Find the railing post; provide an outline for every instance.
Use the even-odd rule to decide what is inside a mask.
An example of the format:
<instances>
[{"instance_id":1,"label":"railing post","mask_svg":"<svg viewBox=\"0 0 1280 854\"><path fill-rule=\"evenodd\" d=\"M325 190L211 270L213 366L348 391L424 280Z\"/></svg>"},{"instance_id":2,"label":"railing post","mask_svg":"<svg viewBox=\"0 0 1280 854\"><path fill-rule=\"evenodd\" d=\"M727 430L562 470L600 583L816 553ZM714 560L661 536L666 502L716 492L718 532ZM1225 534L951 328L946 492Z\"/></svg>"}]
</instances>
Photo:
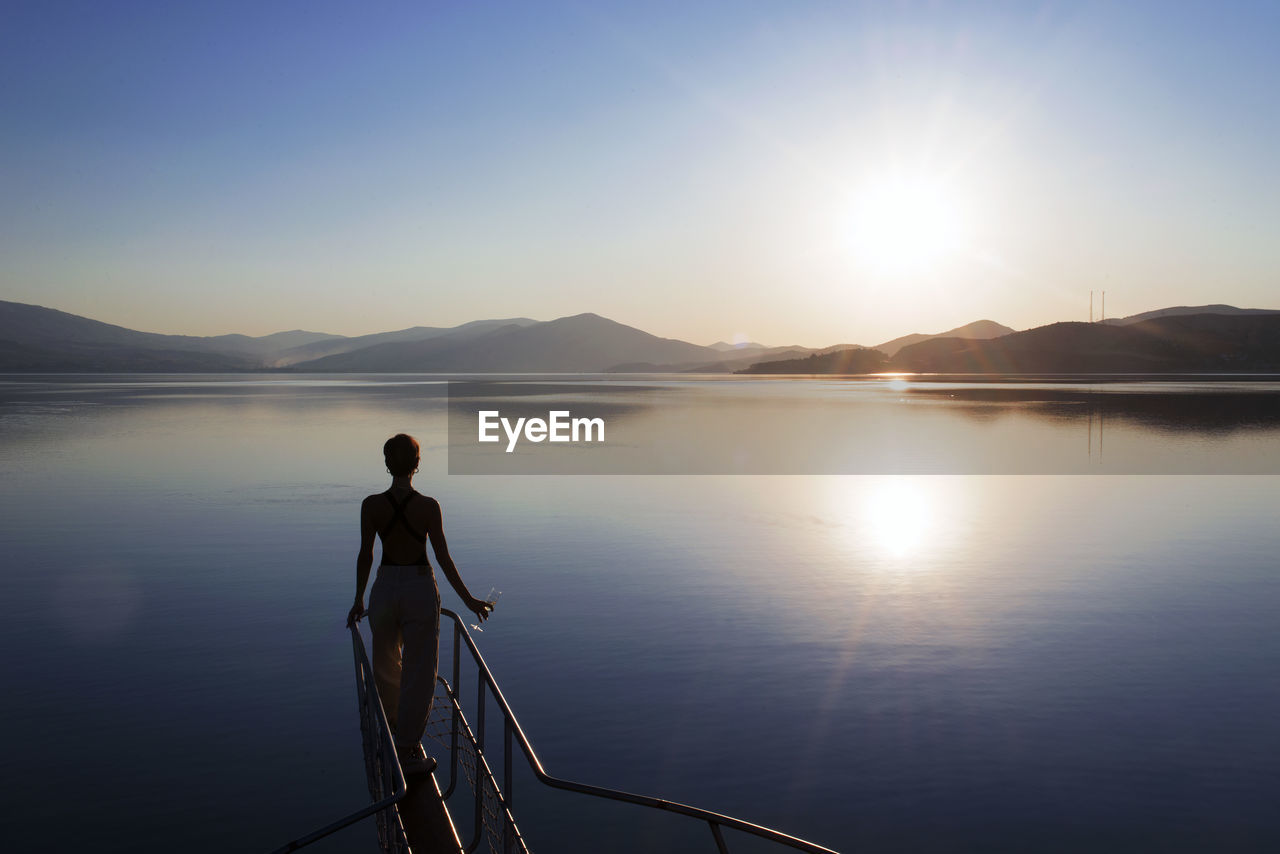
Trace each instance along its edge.
<instances>
[{"instance_id":1,"label":"railing post","mask_svg":"<svg viewBox=\"0 0 1280 854\"><path fill-rule=\"evenodd\" d=\"M483 802L484 788L480 771L484 753L486 718L486 684L482 674L477 670L477 728L475 733L476 765L476 781L474 797L474 807L473 826L474 840L468 851L475 850L481 842L483 828L484 808Z\"/></svg>"},{"instance_id":2,"label":"railing post","mask_svg":"<svg viewBox=\"0 0 1280 854\"><path fill-rule=\"evenodd\" d=\"M719 824L715 822L709 822L718 850L722 854L729 854L727 846L723 838L722 832Z\"/></svg>"},{"instance_id":3,"label":"railing post","mask_svg":"<svg viewBox=\"0 0 1280 854\"><path fill-rule=\"evenodd\" d=\"M442 793L442 799L448 799L452 794L456 786L457 781L460 714L456 706L451 702L450 760L449 783L446 791ZM455 619L454 624L452 658L452 691L457 695L460 702L460 655L461 627Z\"/></svg>"},{"instance_id":4,"label":"railing post","mask_svg":"<svg viewBox=\"0 0 1280 854\"><path fill-rule=\"evenodd\" d=\"M504 774L503 799L505 806L503 818L504 836L504 841L503 845L505 854L510 854L513 848L514 840L513 815L513 777L512 754L512 723L510 717L504 713Z\"/></svg>"}]
</instances>

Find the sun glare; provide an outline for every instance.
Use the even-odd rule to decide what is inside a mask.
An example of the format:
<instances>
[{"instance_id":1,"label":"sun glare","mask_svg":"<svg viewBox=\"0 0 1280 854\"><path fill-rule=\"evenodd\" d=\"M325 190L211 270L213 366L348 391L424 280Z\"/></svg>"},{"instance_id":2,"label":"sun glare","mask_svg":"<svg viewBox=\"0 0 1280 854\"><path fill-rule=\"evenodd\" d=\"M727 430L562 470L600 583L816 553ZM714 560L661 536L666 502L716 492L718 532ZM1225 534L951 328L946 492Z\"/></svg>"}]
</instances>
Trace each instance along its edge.
<instances>
[{"instance_id":1,"label":"sun glare","mask_svg":"<svg viewBox=\"0 0 1280 854\"><path fill-rule=\"evenodd\" d=\"M941 528L949 525L942 511L947 496L941 492L936 478L901 475L836 477L830 480L828 499L831 510L843 523L833 529L854 553L895 572L933 566L932 547L942 535Z\"/></svg>"},{"instance_id":2,"label":"sun glare","mask_svg":"<svg viewBox=\"0 0 1280 854\"><path fill-rule=\"evenodd\" d=\"M928 271L941 259L959 249L966 241L968 225L962 205L944 181L924 176L890 175L868 182L855 197L848 239L859 262L875 272L887 274L908 274Z\"/></svg>"},{"instance_id":3,"label":"sun glare","mask_svg":"<svg viewBox=\"0 0 1280 854\"><path fill-rule=\"evenodd\" d=\"M885 555L900 559L916 552L928 536L932 514L928 492L909 478L893 478L872 492L862 504L863 523L869 535Z\"/></svg>"},{"instance_id":4,"label":"sun glare","mask_svg":"<svg viewBox=\"0 0 1280 854\"><path fill-rule=\"evenodd\" d=\"M845 515L848 523L845 530L853 545L863 554L877 555L890 566L904 568L917 566L912 558L924 559L923 552L936 535L937 511L934 484L927 479L905 476L885 476L845 479L839 479L831 498Z\"/></svg>"}]
</instances>

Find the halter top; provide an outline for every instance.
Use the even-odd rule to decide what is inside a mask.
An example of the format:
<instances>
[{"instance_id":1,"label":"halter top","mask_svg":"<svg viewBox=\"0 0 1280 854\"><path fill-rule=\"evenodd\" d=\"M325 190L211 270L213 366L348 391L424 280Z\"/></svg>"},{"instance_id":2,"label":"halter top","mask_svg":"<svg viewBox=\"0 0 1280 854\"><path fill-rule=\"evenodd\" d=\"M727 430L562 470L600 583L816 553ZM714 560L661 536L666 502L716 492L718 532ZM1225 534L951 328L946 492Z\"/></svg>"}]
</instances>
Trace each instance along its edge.
<instances>
[{"instance_id":1,"label":"halter top","mask_svg":"<svg viewBox=\"0 0 1280 854\"><path fill-rule=\"evenodd\" d=\"M429 566L426 553L426 544L427 536L416 529L406 516L405 511L413 499L421 495L415 491L411 491L402 501L398 501L389 489L383 494L390 503L393 509L393 515L390 521L378 532L383 544L383 565L394 566ZM407 564L395 564L385 561L387 537L397 525L401 526L410 534L414 541L421 544L421 554L414 562Z\"/></svg>"}]
</instances>

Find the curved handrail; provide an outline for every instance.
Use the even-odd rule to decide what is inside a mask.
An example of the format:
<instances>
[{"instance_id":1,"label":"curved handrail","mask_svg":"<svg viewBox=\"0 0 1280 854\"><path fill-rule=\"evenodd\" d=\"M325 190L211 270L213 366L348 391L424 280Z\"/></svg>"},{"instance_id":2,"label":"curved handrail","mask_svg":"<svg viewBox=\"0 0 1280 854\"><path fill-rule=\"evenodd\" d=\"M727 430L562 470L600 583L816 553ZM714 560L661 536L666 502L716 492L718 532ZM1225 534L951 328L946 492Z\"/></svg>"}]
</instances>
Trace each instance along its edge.
<instances>
[{"instance_id":1,"label":"curved handrail","mask_svg":"<svg viewBox=\"0 0 1280 854\"><path fill-rule=\"evenodd\" d=\"M485 682L498 704L535 775L542 783L555 788L672 812L707 822L710 826L721 851L727 851L719 831L720 826L730 828L814 854L838 854L833 850L775 830L721 814L676 802L562 779L548 773L533 748L497 684L489 668L458 614L447 608L441 608L441 615L450 617L455 622L455 638L461 637L475 660L480 678Z\"/></svg>"},{"instance_id":2,"label":"curved handrail","mask_svg":"<svg viewBox=\"0 0 1280 854\"><path fill-rule=\"evenodd\" d=\"M324 827L292 841L272 852L272 854L284 854L298 850L355 823L390 807L402 800L407 794L407 785L390 732L389 723L376 688L373 671L357 624L358 620L350 626L357 674L357 690L360 701L365 702L364 690L371 690L376 703L370 704L376 712L377 735L389 752L391 761L387 763L391 769L394 788L390 795Z\"/></svg>"}]
</instances>

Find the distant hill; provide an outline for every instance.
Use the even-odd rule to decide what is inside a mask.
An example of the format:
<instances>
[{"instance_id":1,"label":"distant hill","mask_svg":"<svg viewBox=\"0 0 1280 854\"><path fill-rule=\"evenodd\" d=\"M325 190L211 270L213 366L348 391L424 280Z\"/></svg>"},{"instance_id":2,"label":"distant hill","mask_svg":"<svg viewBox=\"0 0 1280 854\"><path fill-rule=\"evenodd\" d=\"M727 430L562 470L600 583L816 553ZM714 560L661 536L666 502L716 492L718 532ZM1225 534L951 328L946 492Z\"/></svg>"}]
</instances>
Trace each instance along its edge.
<instances>
[{"instance_id":1,"label":"distant hill","mask_svg":"<svg viewBox=\"0 0 1280 854\"><path fill-rule=\"evenodd\" d=\"M335 336L324 340L302 344L277 353L271 361L271 366L280 367L311 361L328 356L352 352L383 344L426 340L459 332L458 340L477 336L495 329L510 326L528 326L539 322L528 318L513 318L472 321L456 327L433 327L417 326L397 331L350 337Z\"/></svg>"},{"instance_id":2,"label":"distant hill","mask_svg":"<svg viewBox=\"0 0 1280 854\"><path fill-rule=\"evenodd\" d=\"M153 372L176 373L205 372L240 372L252 370L257 361L241 355L120 345L71 344L47 347L0 340L0 372L47 372L70 373L115 372Z\"/></svg>"},{"instance_id":3,"label":"distant hill","mask_svg":"<svg viewBox=\"0 0 1280 854\"><path fill-rule=\"evenodd\" d=\"M843 349L857 349L857 345L838 344L819 349L804 347L797 345L728 351L720 351L713 361L700 360L693 362L671 363L623 363L610 367L608 372L623 373L631 372L704 373L734 373L762 361L803 358L813 354L822 354Z\"/></svg>"},{"instance_id":4,"label":"distant hill","mask_svg":"<svg viewBox=\"0 0 1280 854\"><path fill-rule=\"evenodd\" d=\"M889 369L924 373L1167 373L1280 371L1280 313L1236 315L1213 314L1173 315L1122 325L1098 323L1058 323L983 341L954 338L935 339L904 347L890 362Z\"/></svg>"},{"instance_id":5,"label":"distant hill","mask_svg":"<svg viewBox=\"0 0 1280 854\"><path fill-rule=\"evenodd\" d=\"M495 329L537 323L527 318L473 321L454 328L419 327L393 332L351 337L300 330L284 331L256 337L237 334L202 337L142 332L45 307L0 300L0 371L81 372L109 371L128 372L171 372L244 371L286 366L333 353L345 353L389 341L426 339L456 333L455 341L475 337Z\"/></svg>"},{"instance_id":6,"label":"distant hill","mask_svg":"<svg viewBox=\"0 0 1280 854\"><path fill-rule=\"evenodd\" d=\"M662 363L712 361L720 354L711 348L656 336L591 313L587 313L524 326L508 325L477 335L446 334L422 341L384 344L294 365L294 370L323 371L504 372L603 372L620 363Z\"/></svg>"},{"instance_id":7,"label":"distant hill","mask_svg":"<svg viewBox=\"0 0 1280 854\"><path fill-rule=\"evenodd\" d=\"M256 337L237 334L222 335L205 338L195 338L187 339L181 336L172 336L192 342L192 348L241 353L266 361L272 360L280 353L294 348L313 345L325 342L346 340L343 336L299 330L293 330Z\"/></svg>"},{"instance_id":8,"label":"distant hill","mask_svg":"<svg viewBox=\"0 0 1280 854\"><path fill-rule=\"evenodd\" d=\"M890 340L872 348L880 351L891 357L904 347L924 341L937 338L990 339L1009 334L1015 330L990 320L979 320L942 333L931 335L915 333Z\"/></svg>"},{"instance_id":9,"label":"distant hill","mask_svg":"<svg viewBox=\"0 0 1280 854\"><path fill-rule=\"evenodd\" d=\"M799 359L819 351L810 348L792 347L784 347L749 351L723 352L720 361L687 366L672 366L666 369L676 372L687 373L735 373L761 361L768 360Z\"/></svg>"},{"instance_id":10,"label":"distant hill","mask_svg":"<svg viewBox=\"0 0 1280 854\"><path fill-rule=\"evenodd\" d=\"M1264 309L1243 309L1228 305L1220 304L1200 306L1181 306L1159 309L1125 317L1107 319L1101 322L1112 325L1130 325L1147 320L1165 317L1202 314L1239 315L1255 315L1280 314L1280 310Z\"/></svg>"},{"instance_id":11,"label":"distant hill","mask_svg":"<svg viewBox=\"0 0 1280 854\"><path fill-rule=\"evenodd\" d=\"M194 346L202 339L140 332L53 309L15 302L0 301L0 340L33 347L52 346L63 344L147 347L173 347L184 349L183 345Z\"/></svg>"},{"instance_id":12,"label":"distant hill","mask_svg":"<svg viewBox=\"0 0 1280 854\"><path fill-rule=\"evenodd\" d=\"M853 348L822 354L812 354L804 358L761 362L735 372L741 374L863 374L884 371L888 356L876 349L866 348Z\"/></svg>"},{"instance_id":13,"label":"distant hill","mask_svg":"<svg viewBox=\"0 0 1280 854\"><path fill-rule=\"evenodd\" d=\"M236 340L221 345L209 338L167 335L141 332L44 307L0 300L0 371L233 371L254 368L259 362L258 358L244 351L244 336L228 336Z\"/></svg>"},{"instance_id":14,"label":"distant hill","mask_svg":"<svg viewBox=\"0 0 1280 854\"><path fill-rule=\"evenodd\" d=\"M852 362L847 363L837 359L823 359L807 362L813 356L823 356L842 351L875 351L881 353L882 359L892 357L903 347L937 338L990 339L1012 333L1012 329L990 320L979 320L936 335L916 333L896 338L870 348L849 344L844 344L818 349L800 347L776 348L732 361L725 360L717 365L706 365L693 369L683 366L665 366L669 370L699 370L707 372L762 373L866 373L882 370L884 366L855 369ZM858 356L859 364L871 365L870 357ZM772 362L788 362L785 367L772 367ZM805 360L805 365L791 364L797 360Z\"/></svg>"},{"instance_id":15,"label":"distant hill","mask_svg":"<svg viewBox=\"0 0 1280 854\"><path fill-rule=\"evenodd\" d=\"M712 349L724 352L729 351L736 351L740 352L749 351L758 351L772 349L766 345L754 342L747 342L735 344L722 341L718 341L708 346Z\"/></svg>"}]
</instances>

